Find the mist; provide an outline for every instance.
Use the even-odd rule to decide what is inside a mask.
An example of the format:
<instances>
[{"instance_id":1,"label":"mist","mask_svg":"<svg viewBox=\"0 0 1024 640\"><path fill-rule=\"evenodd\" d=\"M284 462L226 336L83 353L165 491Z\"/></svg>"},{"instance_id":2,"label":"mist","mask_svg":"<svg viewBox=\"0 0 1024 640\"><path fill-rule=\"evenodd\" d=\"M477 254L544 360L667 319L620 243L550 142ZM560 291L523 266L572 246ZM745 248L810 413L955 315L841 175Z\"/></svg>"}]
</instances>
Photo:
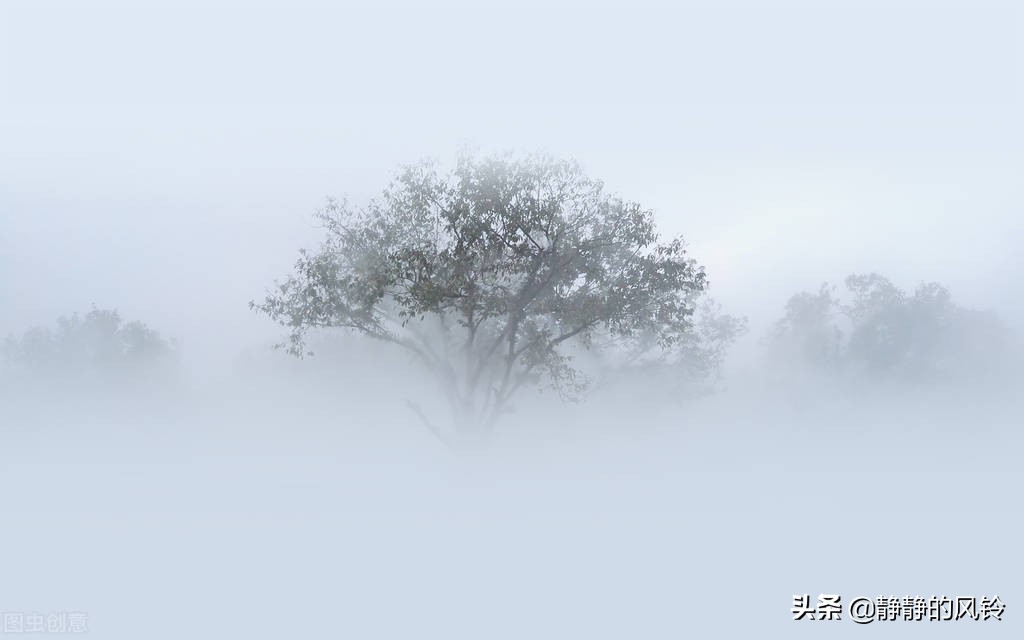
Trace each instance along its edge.
<instances>
[{"instance_id":1,"label":"mist","mask_svg":"<svg viewBox=\"0 0 1024 640\"><path fill-rule=\"evenodd\" d=\"M90 633L97 637L624 638L819 636L826 621L793 620L795 595L841 594L843 618L827 625L835 637L1020 637L1016 608L1024 600L1021 508L1022 298L1022 12L1011 2L561 3L32 3L15 0L0 6L0 311L0 391L0 530L5 572L0 584L0 633ZM462 154L571 158L609 192L651 209L661 238L683 235L689 255L707 270L709 296L742 325L702 379L672 378L656 367L612 375L581 346L572 354L593 385L575 402L542 387L521 390L484 447L448 447L423 422L449 420L436 377L400 348L337 329L313 332L311 357L297 359L274 347L290 330L253 309L325 236L313 214L335 196L361 208L380 195L401 167L429 158L450 169ZM846 609L854 597L998 596L1008 609L1000 620L876 621L863 631ZM848 276L881 275L861 298ZM857 304L890 296L867 316Z\"/></svg>"}]
</instances>

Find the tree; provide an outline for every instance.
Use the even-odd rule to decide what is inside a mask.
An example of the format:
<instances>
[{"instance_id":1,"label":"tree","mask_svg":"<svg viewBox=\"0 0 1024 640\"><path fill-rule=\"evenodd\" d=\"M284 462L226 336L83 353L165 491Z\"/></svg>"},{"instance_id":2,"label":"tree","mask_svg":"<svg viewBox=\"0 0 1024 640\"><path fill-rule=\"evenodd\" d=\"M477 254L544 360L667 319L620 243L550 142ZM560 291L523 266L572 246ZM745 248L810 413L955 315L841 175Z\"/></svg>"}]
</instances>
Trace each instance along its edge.
<instances>
[{"instance_id":1,"label":"tree","mask_svg":"<svg viewBox=\"0 0 1024 640\"><path fill-rule=\"evenodd\" d=\"M805 362L817 366L833 366L839 363L842 332L836 324L835 319L839 303L833 294L835 289L824 282L817 293L802 292L792 296L787 303L785 316L774 324L769 336L775 355L795 356L799 362Z\"/></svg>"},{"instance_id":2,"label":"tree","mask_svg":"<svg viewBox=\"0 0 1024 640\"><path fill-rule=\"evenodd\" d=\"M603 395L614 393L621 397L626 396L632 401L662 401L667 397L682 403L694 397L716 392L721 370L730 349L737 339L746 333L748 320L725 313L722 306L706 295L698 303L691 320L692 328L671 350L658 349L652 336L640 334L629 339L612 337L613 344L598 344L586 354L596 361L601 377L596 381Z\"/></svg>"},{"instance_id":3,"label":"tree","mask_svg":"<svg viewBox=\"0 0 1024 640\"><path fill-rule=\"evenodd\" d=\"M797 361L814 366L828 365L856 374L920 381L948 380L1006 373L1018 348L1011 333L993 313L966 309L954 304L949 290L938 282L922 283L909 295L879 273L849 275L845 280L848 299L846 303L832 295L833 287L824 284L818 294L802 293L793 296L787 304L785 317L776 324L770 340L779 353L796 355ZM845 334L839 324L847 326Z\"/></svg>"},{"instance_id":4,"label":"tree","mask_svg":"<svg viewBox=\"0 0 1024 640\"><path fill-rule=\"evenodd\" d=\"M107 380L140 381L166 371L175 362L177 355L176 345L140 321L124 322L116 310L94 308L83 316L76 313L58 318L56 330L45 327L32 327L19 338L9 337L0 349L0 355L12 374L24 379L39 378L52 382L91 382Z\"/></svg>"},{"instance_id":5,"label":"tree","mask_svg":"<svg viewBox=\"0 0 1024 640\"><path fill-rule=\"evenodd\" d=\"M452 173L442 175L431 162L404 167L383 195L359 210L334 199L317 215L327 234L318 252L301 252L293 273L253 307L290 329L289 339L279 346L300 357L307 354L306 333L313 328L343 328L404 348L434 373L454 415L454 435L431 428L442 439L473 440L487 435L519 390L528 385L554 388L565 399L577 399L589 381L573 360L571 349L621 350L634 358L654 351L666 357L693 349L694 311L708 284L704 269L688 256L681 237L661 243L650 210L606 193L601 182L585 176L577 164L538 157L519 160L506 156L480 159L463 155Z\"/></svg>"}]
</instances>

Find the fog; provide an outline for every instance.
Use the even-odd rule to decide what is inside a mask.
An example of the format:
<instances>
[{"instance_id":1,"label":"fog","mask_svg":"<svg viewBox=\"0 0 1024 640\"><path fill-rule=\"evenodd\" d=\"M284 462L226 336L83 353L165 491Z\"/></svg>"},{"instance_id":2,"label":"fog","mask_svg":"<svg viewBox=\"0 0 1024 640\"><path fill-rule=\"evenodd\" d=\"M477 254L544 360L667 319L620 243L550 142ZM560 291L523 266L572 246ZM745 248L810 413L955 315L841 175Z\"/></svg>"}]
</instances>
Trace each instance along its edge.
<instances>
[{"instance_id":1,"label":"fog","mask_svg":"<svg viewBox=\"0 0 1024 640\"><path fill-rule=\"evenodd\" d=\"M22 615L84 613L95 637L627 638L820 636L824 621L793 620L794 595L842 594L844 614L823 633L837 637L1021 637L1021 467L1022 192L1024 16L1016 2L569 3L78 3L9 1L0 10L0 340L101 308L175 339L175 360L153 380L127 369L111 379L65 367L0 369L0 542L4 557L0 612ZM572 158L611 192L651 208L664 237L681 234L708 274L713 299L747 323L717 375L700 387L680 389L646 377L599 384L578 404L526 389L485 447L466 451L441 444L405 404L410 398L443 422L435 380L401 351L354 336L327 334L312 358L298 360L271 348L288 331L248 306L291 272L300 248L315 249L324 233L311 216L332 195L360 205L381 193L399 166L430 157L449 167L465 149ZM935 357L946 375L925 379L803 361L804 333L773 341L792 295L831 283L848 304L844 277L879 272L911 298L921 282L945 285L963 323L963 340ZM1002 620L854 623L845 607L855 597L999 596L1008 608ZM974 317L972 310L990 310L1007 330L1005 341ZM12 620L0 617L0 633L16 633ZM843 350L856 330L843 324Z\"/></svg>"}]
</instances>

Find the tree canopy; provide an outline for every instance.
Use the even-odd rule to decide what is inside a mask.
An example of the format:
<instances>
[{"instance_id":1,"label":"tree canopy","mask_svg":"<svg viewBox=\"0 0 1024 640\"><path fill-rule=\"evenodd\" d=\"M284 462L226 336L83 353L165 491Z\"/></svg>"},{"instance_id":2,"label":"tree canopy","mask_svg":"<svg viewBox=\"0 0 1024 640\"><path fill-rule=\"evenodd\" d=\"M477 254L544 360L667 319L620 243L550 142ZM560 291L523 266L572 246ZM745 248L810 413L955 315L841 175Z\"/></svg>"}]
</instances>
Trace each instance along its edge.
<instances>
[{"instance_id":1,"label":"tree canopy","mask_svg":"<svg viewBox=\"0 0 1024 640\"><path fill-rule=\"evenodd\" d=\"M326 235L317 252L302 251L292 274L252 307L289 328L288 340L280 345L299 357L309 354L306 333L317 328L344 328L406 349L436 374L454 413L457 436L487 431L507 408L510 398L525 385L551 387L567 398L577 398L589 381L573 359L572 348L620 353L626 360L714 358L715 349L695 349L708 335L695 330L694 314L709 282L704 269L689 257L682 238L660 240L651 210L606 192L601 182L587 177L576 163L541 157L517 159L505 155L480 159L465 155L447 175L430 162L404 167L381 197L360 208L334 199L318 214ZM736 327L720 321L714 340L721 346Z\"/></svg>"}]
</instances>

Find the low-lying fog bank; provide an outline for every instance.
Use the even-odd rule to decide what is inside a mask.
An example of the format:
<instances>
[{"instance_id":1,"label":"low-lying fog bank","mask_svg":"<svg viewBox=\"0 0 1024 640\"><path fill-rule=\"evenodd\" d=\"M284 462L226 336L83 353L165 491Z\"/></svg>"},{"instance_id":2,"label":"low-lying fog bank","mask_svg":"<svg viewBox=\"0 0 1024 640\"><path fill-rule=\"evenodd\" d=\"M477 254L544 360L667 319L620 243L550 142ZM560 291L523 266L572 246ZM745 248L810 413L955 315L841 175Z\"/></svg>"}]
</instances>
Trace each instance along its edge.
<instances>
[{"instance_id":1,"label":"low-lying fog bank","mask_svg":"<svg viewBox=\"0 0 1024 640\"><path fill-rule=\"evenodd\" d=\"M883 637L1012 637L1014 605L1024 601L1020 580L1020 395L1013 384L954 389L785 382L760 376L736 376L716 394L653 398L651 388L607 390L578 405L528 397L505 419L489 448L455 452L438 442L403 403L406 395L429 394L430 385L383 359L374 367L324 368L295 363L283 375L249 365L217 382L129 393L94 390L74 397L25 388L9 400L0 471L4 502L5 579L0 584L1 608L12 611L84 610L97 637L621 638L736 637L793 637L810 632L790 615L793 594L841 593L844 597L889 595L999 595L1010 610L1003 622L875 623ZM844 619L828 628L829 635L852 637L860 625Z\"/></svg>"}]
</instances>

